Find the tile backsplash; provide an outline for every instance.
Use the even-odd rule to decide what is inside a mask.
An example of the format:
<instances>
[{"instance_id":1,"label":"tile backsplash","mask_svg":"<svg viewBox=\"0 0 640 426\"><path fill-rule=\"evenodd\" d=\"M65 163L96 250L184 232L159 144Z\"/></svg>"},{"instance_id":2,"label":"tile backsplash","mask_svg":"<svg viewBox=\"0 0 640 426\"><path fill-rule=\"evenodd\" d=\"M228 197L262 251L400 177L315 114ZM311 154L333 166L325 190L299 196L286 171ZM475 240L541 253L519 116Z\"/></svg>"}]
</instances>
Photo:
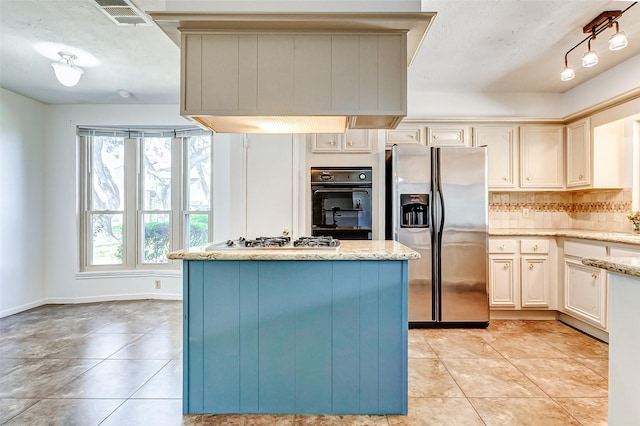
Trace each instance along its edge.
<instances>
[{"instance_id":1,"label":"tile backsplash","mask_svg":"<svg viewBox=\"0 0 640 426\"><path fill-rule=\"evenodd\" d=\"M631 225L626 216L632 205L632 196L630 188L621 190L599 190L560 192L489 192L489 228L563 228L593 230L615 232L631 232Z\"/></svg>"}]
</instances>

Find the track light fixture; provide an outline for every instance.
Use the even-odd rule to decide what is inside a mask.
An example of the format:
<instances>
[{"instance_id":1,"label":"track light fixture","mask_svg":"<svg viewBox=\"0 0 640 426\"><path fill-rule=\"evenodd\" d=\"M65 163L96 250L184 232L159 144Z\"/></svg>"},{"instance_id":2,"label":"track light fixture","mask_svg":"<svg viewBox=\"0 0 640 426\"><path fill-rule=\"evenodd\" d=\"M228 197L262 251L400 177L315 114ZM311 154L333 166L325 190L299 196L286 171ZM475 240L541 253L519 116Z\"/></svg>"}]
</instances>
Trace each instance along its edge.
<instances>
[{"instance_id":1,"label":"track light fixture","mask_svg":"<svg viewBox=\"0 0 640 426\"><path fill-rule=\"evenodd\" d=\"M608 11L603 12L582 28L584 33L589 35L565 53L565 66L560 75L561 81L567 81L572 80L575 76L575 72L568 64L568 54L586 41L588 42L588 48L582 58L582 67L594 67L598 62L598 57L596 51L591 49L591 41L596 39L597 35L609 28L612 28L615 24L615 33L609 38L609 50L615 51L622 49L627 46L628 42L625 33L619 30L619 25L618 20L625 12L638 3L634 2L624 10Z\"/></svg>"},{"instance_id":2,"label":"track light fixture","mask_svg":"<svg viewBox=\"0 0 640 426\"><path fill-rule=\"evenodd\" d=\"M60 60L51 64L54 69L56 77L61 84L68 87L72 87L76 85L84 71L80 68L74 65L73 61L77 59L77 56L68 52L61 51L57 53L60 55Z\"/></svg>"}]
</instances>

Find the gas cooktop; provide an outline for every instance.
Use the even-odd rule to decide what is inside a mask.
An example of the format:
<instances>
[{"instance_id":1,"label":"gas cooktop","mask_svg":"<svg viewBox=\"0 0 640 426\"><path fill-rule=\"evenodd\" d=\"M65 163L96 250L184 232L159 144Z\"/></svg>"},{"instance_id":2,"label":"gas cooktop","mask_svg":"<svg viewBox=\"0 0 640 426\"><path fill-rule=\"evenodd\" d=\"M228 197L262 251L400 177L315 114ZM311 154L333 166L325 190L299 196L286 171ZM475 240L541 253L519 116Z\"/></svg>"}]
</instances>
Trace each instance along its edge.
<instances>
[{"instance_id":1,"label":"gas cooktop","mask_svg":"<svg viewBox=\"0 0 640 426\"><path fill-rule=\"evenodd\" d=\"M329 236L300 237L293 242L289 236L279 236L275 237L258 237L254 239L245 239L243 236L235 240L230 240L223 242L213 243L206 247L206 250L237 249L328 249L337 250L340 246L340 241Z\"/></svg>"}]
</instances>

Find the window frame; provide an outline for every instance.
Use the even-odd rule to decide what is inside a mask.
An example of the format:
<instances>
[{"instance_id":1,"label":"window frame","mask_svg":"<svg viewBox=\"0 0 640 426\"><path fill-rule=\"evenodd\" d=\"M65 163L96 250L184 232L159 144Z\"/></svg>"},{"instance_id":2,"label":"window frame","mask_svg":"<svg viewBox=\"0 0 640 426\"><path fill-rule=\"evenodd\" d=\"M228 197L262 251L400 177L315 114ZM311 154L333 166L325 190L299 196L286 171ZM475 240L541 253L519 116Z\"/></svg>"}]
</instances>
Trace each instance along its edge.
<instances>
[{"instance_id":1,"label":"window frame","mask_svg":"<svg viewBox=\"0 0 640 426\"><path fill-rule=\"evenodd\" d=\"M208 215L207 241L211 241L213 234L213 175L213 132L190 128L179 131L172 129L146 129L142 131L115 129L96 129L78 128L79 164L79 272L100 272L170 270L180 270L182 262L168 259L166 263L152 263L144 262L143 246L144 242L144 231L143 214L169 214L169 252L184 249L188 243L187 216L193 213ZM116 214L123 214L122 263L95 265L91 264L93 230L91 226L92 215L112 212L92 209L92 161L93 138L100 136L122 137L124 141L124 195L124 212L115 211ZM171 137L171 194L170 211L143 210L143 140L150 137ZM192 136L209 136L210 145L209 152L209 209L205 211L190 211L188 206L189 176L188 144Z\"/></svg>"}]
</instances>

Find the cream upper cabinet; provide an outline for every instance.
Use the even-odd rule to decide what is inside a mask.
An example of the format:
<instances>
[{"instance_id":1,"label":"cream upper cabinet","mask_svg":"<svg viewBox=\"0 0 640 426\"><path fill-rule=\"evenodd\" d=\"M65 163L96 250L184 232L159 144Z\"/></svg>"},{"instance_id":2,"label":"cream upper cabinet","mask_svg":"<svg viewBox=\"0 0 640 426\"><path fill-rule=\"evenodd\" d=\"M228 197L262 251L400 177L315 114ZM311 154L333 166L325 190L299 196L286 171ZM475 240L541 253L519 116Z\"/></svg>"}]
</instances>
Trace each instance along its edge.
<instances>
[{"instance_id":1,"label":"cream upper cabinet","mask_svg":"<svg viewBox=\"0 0 640 426\"><path fill-rule=\"evenodd\" d=\"M589 119L584 119L568 124L566 128L566 137L567 155L566 168L567 173L566 187L572 187L587 186L591 184L591 154L590 131L590 123Z\"/></svg>"},{"instance_id":2,"label":"cream upper cabinet","mask_svg":"<svg viewBox=\"0 0 640 426\"><path fill-rule=\"evenodd\" d=\"M385 147L389 148L395 145L424 145L423 134L423 128L419 126L410 127L398 126L398 128L386 131Z\"/></svg>"},{"instance_id":3,"label":"cream upper cabinet","mask_svg":"<svg viewBox=\"0 0 640 426\"><path fill-rule=\"evenodd\" d=\"M563 125L526 125L520 127L520 188L549 189L562 189L564 185L564 170Z\"/></svg>"},{"instance_id":4,"label":"cream upper cabinet","mask_svg":"<svg viewBox=\"0 0 640 426\"><path fill-rule=\"evenodd\" d=\"M518 164L518 148L517 139L518 135L516 126L479 126L473 128L473 146L487 146L488 158L488 185L489 189L498 188L515 188Z\"/></svg>"},{"instance_id":5,"label":"cream upper cabinet","mask_svg":"<svg viewBox=\"0 0 640 426\"><path fill-rule=\"evenodd\" d=\"M470 146L470 127L468 126L455 124L434 124L432 125L427 125L426 132L426 144L429 146L457 146L459 147Z\"/></svg>"},{"instance_id":6,"label":"cream upper cabinet","mask_svg":"<svg viewBox=\"0 0 640 426\"><path fill-rule=\"evenodd\" d=\"M342 134L315 134L311 135L311 150L315 153L338 153L342 152L363 153L370 153L372 149L369 130L351 129Z\"/></svg>"}]
</instances>

